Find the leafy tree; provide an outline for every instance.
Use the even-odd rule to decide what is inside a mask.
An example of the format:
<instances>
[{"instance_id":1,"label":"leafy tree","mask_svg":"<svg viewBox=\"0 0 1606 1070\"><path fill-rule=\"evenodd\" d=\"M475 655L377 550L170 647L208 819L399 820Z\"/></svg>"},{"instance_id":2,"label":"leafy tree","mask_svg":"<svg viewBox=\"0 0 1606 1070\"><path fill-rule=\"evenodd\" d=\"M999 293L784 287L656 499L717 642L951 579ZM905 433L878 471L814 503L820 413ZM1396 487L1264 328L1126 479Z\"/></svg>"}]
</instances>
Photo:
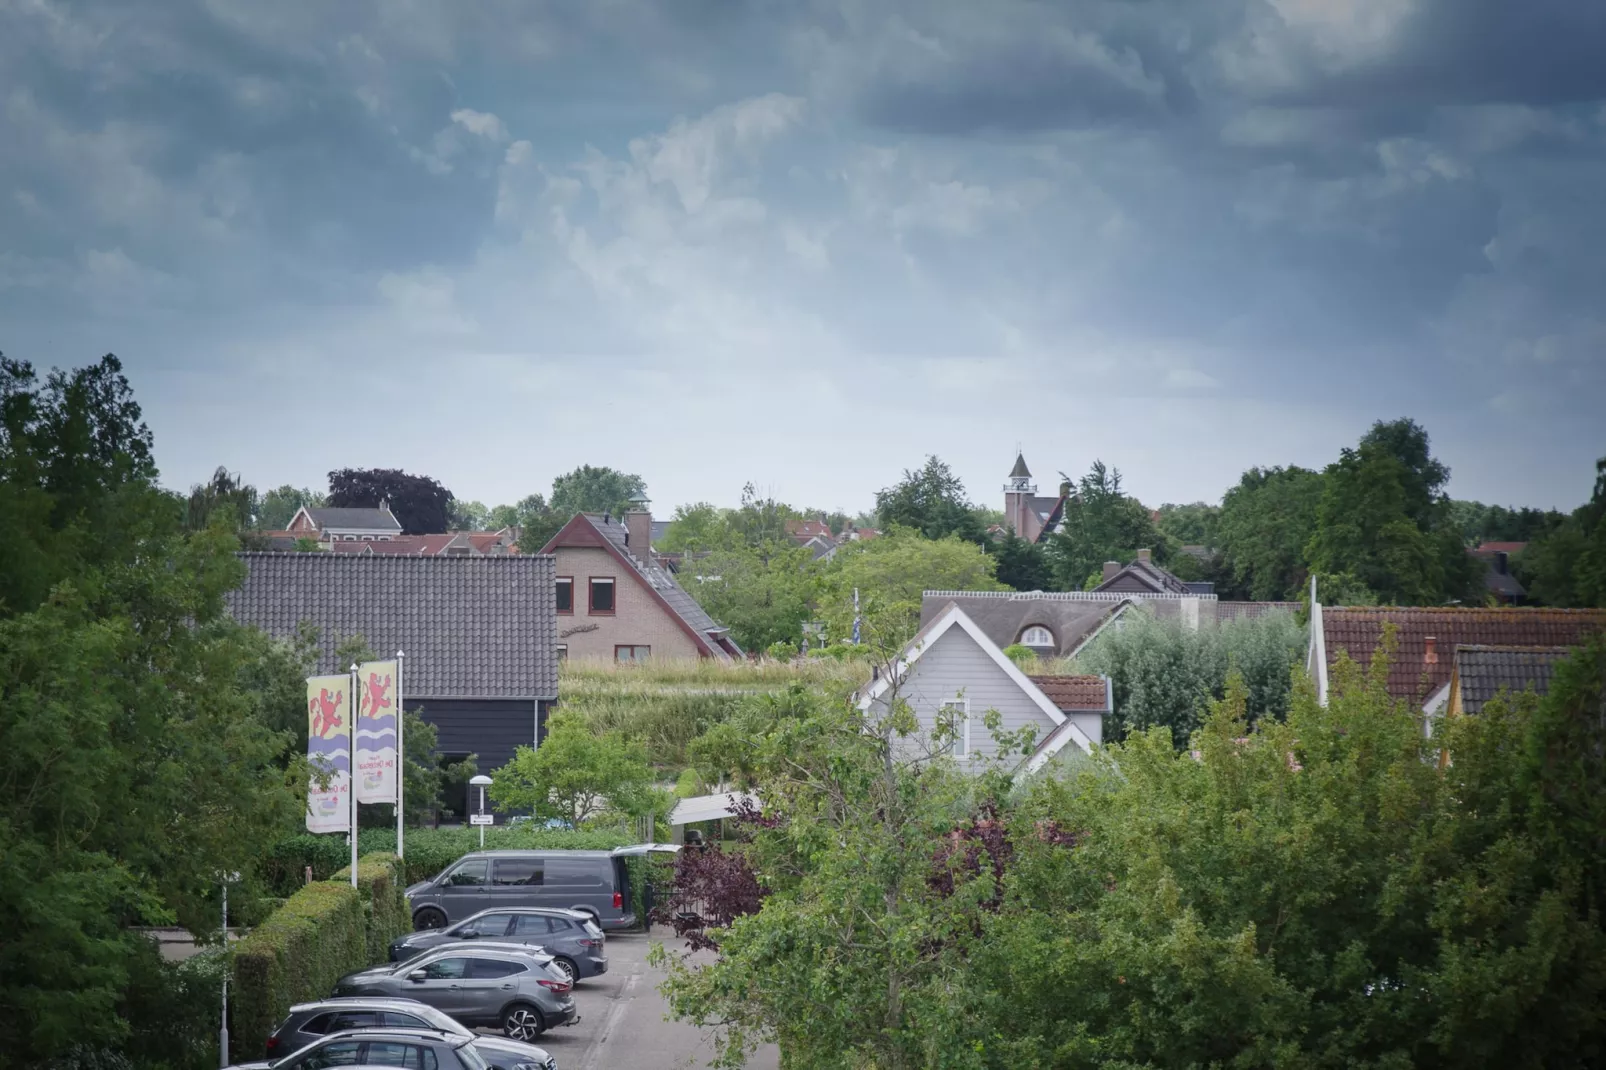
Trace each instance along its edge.
<instances>
[{"instance_id":1,"label":"leafy tree","mask_svg":"<svg viewBox=\"0 0 1606 1070\"><path fill-rule=\"evenodd\" d=\"M564 524L578 512L601 513L607 512L619 517L630 508L629 499L646 491L645 481L638 475L625 473L606 466L598 467L584 465L554 479L550 498L551 510Z\"/></svg>"},{"instance_id":2,"label":"leafy tree","mask_svg":"<svg viewBox=\"0 0 1606 1070\"><path fill-rule=\"evenodd\" d=\"M264 530L284 530L301 507L318 508L326 504L326 497L305 488L295 488L287 484L268 491L262 495L257 512L257 526Z\"/></svg>"},{"instance_id":3,"label":"leafy tree","mask_svg":"<svg viewBox=\"0 0 1606 1070\"><path fill-rule=\"evenodd\" d=\"M1189 504L1164 504L1159 507L1158 531L1182 545L1215 546L1217 535L1216 528L1222 507L1209 505L1202 501Z\"/></svg>"},{"instance_id":4,"label":"leafy tree","mask_svg":"<svg viewBox=\"0 0 1606 1070\"><path fill-rule=\"evenodd\" d=\"M487 520L487 529L495 531L517 526L519 521L519 507L505 504L496 506L490 509Z\"/></svg>"},{"instance_id":5,"label":"leafy tree","mask_svg":"<svg viewBox=\"0 0 1606 1070\"><path fill-rule=\"evenodd\" d=\"M487 530L490 522L490 510L483 503L476 501L464 501L453 499L450 530L476 532Z\"/></svg>"},{"instance_id":6,"label":"leafy tree","mask_svg":"<svg viewBox=\"0 0 1606 1070\"><path fill-rule=\"evenodd\" d=\"M1303 552L1315 530L1324 481L1322 474L1298 467L1253 468L1244 473L1239 483L1225 494L1217 525L1218 541L1236 589L1257 601L1297 600L1303 590L1308 573Z\"/></svg>"},{"instance_id":7,"label":"leafy tree","mask_svg":"<svg viewBox=\"0 0 1606 1070\"><path fill-rule=\"evenodd\" d=\"M756 548L739 543L707 553L681 567L679 582L715 620L726 626L739 646L748 651L763 650L777 643L785 643L794 651L798 648L804 622L810 619L814 579L810 569L811 551L788 542L769 541Z\"/></svg>"},{"instance_id":8,"label":"leafy tree","mask_svg":"<svg viewBox=\"0 0 1606 1070\"><path fill-rule=\"evenodd\" d=\"M1078 590L1098 580L1105 560L1129 562L1140 548L1154 549L1157 562L1166 560L1166 545L1155 526L1149 510L1122 490L1120 472L1095 459L1088 474L1077 483L1077 491L1067 500L1060 528L1046 543L1046 553L1055 582L1061 590Z\"/></svg>"},{"instance_id":9,"label":"leafy tree","mask_svg":"<svg viewBox=\"0 0 1606 1070\"><path fill-rule=\"evenodd\" d=\"M840 547L832 559L820 565L816 616L825 623L832 643L850 638L854 616L853 592L857 588L860 596L861 638L896 647L912 637L918 626L924 590L1004 590L995 578L995 562L983 549L956 536L933 540L909 529L897 528L874 539L850 542Z\"/></svg>"},{"instance_id":10,"label":"leafy tree","mask_svg":"<svg viewBox=\"0 0 1606 1070\"><path fill-rule=\"evenodd\" d=\"M257 490L244 482L238 474L231 474L225 467L218 467L209 483L193 486L186 505L184 528L192 532L206 529L215 517L225 514L224 527L237 532L257 525Z\"/></svg>"},{"instance_id":11,"label":"leafy tree","mask_svg":"<svg viewBox=\"0 0 1606 1070\"><path fill-rule=\"evenodd\" d=\"M961 481L944 462L932 454L919 470L905 470L901 481L876 493L876 510L879 527L901 526L915 530L928 539L939 539L952 535L967 541L979 543L985 541L985 526L978 520Z\"/></svg>"},{"instance_id":12,"label":"leafy tree","mask_svg":"<svg viewBox=\"0 0 1606 1070\"><path fill-rule=\"evenodd\" d=\"M731 533L727 513L709 502L699 502L676 507L664 535L656 548L669 552L705 551L729 546Z\"/></svg>"},{"instance_id":13,"label":"leafy tree","mask_svg":"<svg viewBox=\"0 0 1606 1070\"><path fill-rule=\"evenodd\" d=\"M610 811L637 816L653 811L667 812L660 794L655 789L644 746L615 731L594 735L578 713L557 712L548 721L548 734L538 749L519 747L513 760L492 774L491 798L501 810L528 809L538 817L563 819L577 828L590 819Z\"/></svg>"},{"instance_id":14,"label":"leafy tree","mask_svg":"<svg viewBox=\"0 0 1606 1070\"><path fill-rule=\"evenodd\" d=\"M750 482L743 487L739 507L727 516L726 521L733 536L750 547L759 548L770 545L791 544L789 524L802 518L797 511L771 497L760 498L754 485Z\"/></svg>"},{"instance_id":15,"label":"leafy tree","mask_svg":"<svg viewBox=\"0 0 1606 1070\"><path fill-rule=\"evenodd\" d=\"M1590 502L1580 507L1552 532L1537 539L1517 557L1516 572L1532 599L1547 605L1567 607L1606 607L1606 457L1596 461L1596 480Z\"/></svg>"},{"instance_id":16,"label":"leafy tree","mask_svg":"<svg viewBox=\"0 0 1606 1070\"><path fill-rule=\"evenodd\" d=\"M1565 521L1566 516L1558 511L1523 507L1490 506L1477 501L1451 500L1449 506L1451 522L1468 546L1476 546L1487 541L1510 542L1528 542L1552 533Z\"/></svg>"},{"instance_id":17,"label":"leafy tree","mask_svg":"<svg viewBox=\"0 0 1606 1070\"><path fill-rule=\"evenodd\" d=\"M1315 530L1305 551L1310 568L1329 574L1348 574L1385 601L1409 605L1428 605L1470 597L1479 573L1452 524L1442 488L1450 472L1429 455L1427 433L1410 420L1376 424L1355 450L1344 449L1339 461L1327 468Z\"/></svg>"},{"instance_id":18,"label":"leafy tree","mask_svg":"<svg viewBox=\"0 0 1606 1070\"><path fill-rule=\"evenodd\" d=\"M430 534L447 532L451 524L453 497L448 489L432 478L410 475L399 470L377 469L341 469L329 473L328 506L340 508L375 508L385 501L406 534Z\"/></svg>"},{"instance_id":19,"label":"leafy tree","mask_svg":"<svg viewBox=\"0 0 1606 1070\"><path fill-rule=\"evenodd\" d=\"M1047 590L1051 588L1052 575L1048 560L1042 544L1029 542L1010 530L989 545L989 550L996 562L996 578L1006 586L1022 591Z\"/></svg>"},{"instance_id":20,"label":"leafy tree","mask_svg":"<svg viewBox=\"0 0 1606 1070\"><path fill-rule=\"evenodd\" d=\"M0 924L9 935L0 945L0 1051L19 1061L44 1064L76 1045L116 1046L130 1030L119 1014L144 937L129 925L176 922L203 934L215 928L217 873L241 871L249 894L258 853L304 806L305 765L283 761L291 736L273 729L247 671L263 654L259 636L233 624L223 612L223 594L243 577L233 536L220 525L185 535L182 502L155 486L149 433L118 362L109 356L94 366L50 375L41 389L28 364L0 361L0 439L5 549L0 560L0 735L0 852Z\"/></svg>"}]
</instances>

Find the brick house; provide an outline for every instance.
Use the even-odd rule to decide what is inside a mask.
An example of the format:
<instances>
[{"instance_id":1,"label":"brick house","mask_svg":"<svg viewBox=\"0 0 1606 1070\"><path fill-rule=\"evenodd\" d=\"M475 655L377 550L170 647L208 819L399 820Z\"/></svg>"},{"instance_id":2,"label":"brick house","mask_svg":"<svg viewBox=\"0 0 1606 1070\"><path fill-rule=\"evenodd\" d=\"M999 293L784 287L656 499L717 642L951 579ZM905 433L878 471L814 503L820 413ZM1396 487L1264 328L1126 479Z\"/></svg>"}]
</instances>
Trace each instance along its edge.
<instances>
[{"instance_id":1,"label":"brick house","mask_svg":"<svg viewBox=\"0 0 1606 1070\"><path fill-rule=\"evenodd\" d=\"M382 501L377 508L341 508L327 507L311 508L303 506L294 514L286 529L286 534L295 538L312 538L320 542L341 541L382 541L391 539L402 534L402 526Z\"/></svg>"},{"instance_id":2,"label":"brick house","mask_svg":"<svg viewBox=\"0 0 1606 1070\"><path fill-rule=\"evenodd\" d=\"M619 661L705 657L725 661L743 656L742 650L684 589L651 548L652 519L645 499L636 500L638 507L619 519L608 513L575 515L539 552L555 557L558 656Z\"/></svg>"}]
</instances>

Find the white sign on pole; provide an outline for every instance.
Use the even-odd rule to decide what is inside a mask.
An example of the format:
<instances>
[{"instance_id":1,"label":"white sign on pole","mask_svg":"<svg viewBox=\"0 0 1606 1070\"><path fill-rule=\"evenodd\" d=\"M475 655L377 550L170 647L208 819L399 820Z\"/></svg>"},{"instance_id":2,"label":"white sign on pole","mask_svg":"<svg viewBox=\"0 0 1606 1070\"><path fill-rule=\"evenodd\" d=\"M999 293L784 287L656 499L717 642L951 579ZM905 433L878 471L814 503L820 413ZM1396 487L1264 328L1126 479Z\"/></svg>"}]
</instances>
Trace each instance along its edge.
<instances>
[{"instance_id":1,"label":"white sign on pole","mask_svg":"<svg viewBox=\"0 0 1606 1070\"><path fill-rule=\"evenodd\" d=\"M469 822L471 826L490 826L494 825L494 815L488 814L474 814L470 816Z\"/></svg>"}]
</instances>

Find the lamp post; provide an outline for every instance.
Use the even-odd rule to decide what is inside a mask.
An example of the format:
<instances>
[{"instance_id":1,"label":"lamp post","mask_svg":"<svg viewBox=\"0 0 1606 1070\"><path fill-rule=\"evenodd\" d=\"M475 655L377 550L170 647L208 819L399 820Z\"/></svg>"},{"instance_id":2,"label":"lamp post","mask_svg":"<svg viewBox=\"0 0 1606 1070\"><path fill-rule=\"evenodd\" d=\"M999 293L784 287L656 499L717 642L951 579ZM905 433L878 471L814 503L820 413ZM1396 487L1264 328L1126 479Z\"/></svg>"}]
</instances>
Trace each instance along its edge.
<instances>
[{"instance_id":1,"label":"lamp post","mask_svg":"<svg viewBox=\"0 0 1606 1070\"><path fill-rule=\"evenodd\" d=\"M229 1049L228 1006L228 968L225 962L222 978L222 994L219 1038L220 1046L220 1067L230 1066ZM228 925L227 889L230 883L238 882L241 876L238 872L219 874L222 885L221 930L224 949L227 951Z\"/></svg>"},{"instance_id":2,"label":"lamp post","mask_svg":"<svg viewBox=\"0 0 1606 1070\"><path fill-rule=\"evenodd\" d=\"M492 778L482 774L472 777L469 784L479 788L479 803L477 812L470 817L471 824L478 825L480 829L480 848L484 849L485 826L491 823L492 818L486 809L485 789L493 783Z\"/></svg>"}]
</instances>

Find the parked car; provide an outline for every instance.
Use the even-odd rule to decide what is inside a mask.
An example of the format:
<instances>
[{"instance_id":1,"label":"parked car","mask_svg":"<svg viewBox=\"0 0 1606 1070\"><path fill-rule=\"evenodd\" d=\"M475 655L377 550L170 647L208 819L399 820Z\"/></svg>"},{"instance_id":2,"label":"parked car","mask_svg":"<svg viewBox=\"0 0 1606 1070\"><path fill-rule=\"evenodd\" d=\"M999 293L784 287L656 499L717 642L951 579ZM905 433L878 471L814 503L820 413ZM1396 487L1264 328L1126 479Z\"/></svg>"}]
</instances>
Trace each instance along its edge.
<instances>
[{"instance_id":1,"label":"parked car","mask_svg":"<svg viewBox=\"0 0 1606 1070\"><path fill-rule=\"evenodd\" d=\"M397 939L389 947L389 959L394 962L403 961L424 951L451 942L479 940L491 940L540 946L554 957L554 964L576 981L604 974L607 969L604 934L589 914L569 909L524 907L487 910L445 928L420 930Z\"/></svg>"},{"instance_id":2,"label":"parked car","mask_svg":"<svg viewBox=\"0 0 1606 1070\"><path fill-rule=\"evenodd\" d=\"M468 1027L498 1026L512 1039L530 1041L547 1029L576 1020L571 984L563 973L552 966L552 958L527 947L509 945L451 946L435 949L401 963L384 965L347 975L337 982L334 996L381 996L413 999L437 1008Z\"/></svg>"},{"instance_id":3,"label":"parked car","mask_svg":"<svg viewBox=\"0 0 1606 1070\"><path fill-rule=\"evenodd\" d=\"M342 997L294 1005L269 1037L265 1049L270 1060L315 1043L330 1034L351 1030L384 1028L427 1029L471 1039L477 1052L493 1070L555 1070L555 1061L547 1051L535 1045L502 1037L479 1035L438 1009L412 999L377 997Z\"/></svg>"},{"instance_id":4,"label":"parked car","mask_svg":"<svg viewBox=\"0 0 1606 1070\"><path fill-rule=\"evenodd\" d=\"M433 879L410 886L405 892L416 929L438 929L489 910L518 907L564 908L581 911L591 916L601 929L610 931L634 926L638 922L631 908L628 875L624 857L608 851L499 850L468 853Z\"/></svg>"},{"instance_id":5,"label":"parked car","mask_svg":"<svg viewBox=\"0 0 1606 1070\"><path fill-rule=\"evenodd\" d=\"M367 1029L332 1033L272 1063L242 1064L234 1069L271 1067L275 1070L323 1070L330 1067L363 1066L405 1068L411 1070L431 1065L439 1070L487 1070L487 1064L469 1037L432 1030L410 1029Z\"/></svg>"}]
</instances>

